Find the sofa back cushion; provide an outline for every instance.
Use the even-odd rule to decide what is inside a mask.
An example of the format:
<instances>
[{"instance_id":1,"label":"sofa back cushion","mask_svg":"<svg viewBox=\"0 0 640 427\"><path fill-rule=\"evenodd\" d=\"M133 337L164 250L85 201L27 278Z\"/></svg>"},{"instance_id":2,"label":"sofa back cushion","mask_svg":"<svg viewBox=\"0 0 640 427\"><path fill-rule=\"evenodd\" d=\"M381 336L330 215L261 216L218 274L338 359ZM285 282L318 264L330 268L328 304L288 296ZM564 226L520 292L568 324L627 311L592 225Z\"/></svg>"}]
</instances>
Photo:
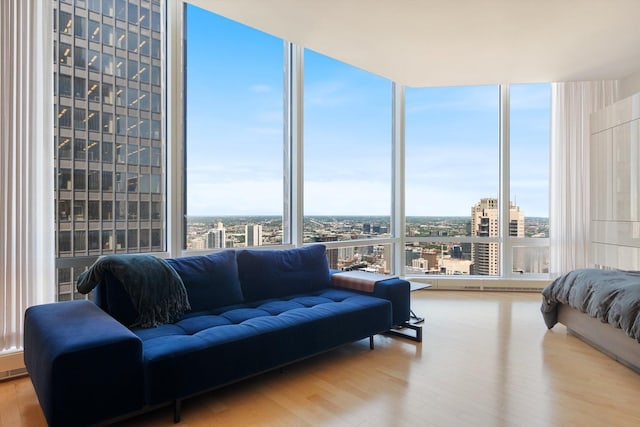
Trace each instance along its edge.
<instances>
[{"instance_id":1,"label":"sofa back cushion","mask_svg":"<svg viewBox=\"0 0 640 427\"><path fill-rule=\"evenodd\" d=\"M217 253L168 259L166 260L176 271L181 278L187 292L192 312L200 311L243 302L243 296L239 281L236 257L236 252L232 250L227 250Z\"/></svg>"},{"instance_id":2,"label":"sofa back cushion","mask_svg":"<svg viewBox=\"0 0 640 427\"><path fill-rule=\"evenodd\" d=\"M287 250L239 250L237 256L239 276L243 294L246 301L253 301L295 294L304 293L325 288L330 286L330 276L325 245L313 245L305 247Z\"/></svg>"}]
</instances>

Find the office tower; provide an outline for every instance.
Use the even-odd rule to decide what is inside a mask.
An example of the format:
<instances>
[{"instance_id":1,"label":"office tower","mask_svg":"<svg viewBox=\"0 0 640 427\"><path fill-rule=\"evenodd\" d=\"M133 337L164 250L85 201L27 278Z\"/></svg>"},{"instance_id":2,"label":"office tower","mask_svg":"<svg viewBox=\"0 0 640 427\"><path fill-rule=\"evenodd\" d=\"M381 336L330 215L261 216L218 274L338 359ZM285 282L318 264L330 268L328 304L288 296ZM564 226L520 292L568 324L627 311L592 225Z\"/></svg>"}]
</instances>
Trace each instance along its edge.
<instances>
[{"instance_id":1,"label":"office tower","mask_svg":"<svg viewBox=\"0 0 640 427\"><path fill-rule=\"evenodd\" d=\"M226 247L226 230L222 222L218 222L215 228L209 230L206 234L207 248L211 249L224 248Z\"/></svg>"},{"instance_id":2,"label":"office tower","mask_svg":"<svg viewBox=\"0 0 640 427\"><path fill-rule=\"evenodd\" d=\"M258 246L262 245L263 241L262 236L262 225L256 224L249 224L245 226L245 243L247 247L254 246Z\"/></svg>"},{"instance_id":3,"label":"office tower","mask_svg":"<svg viewBox=\"0 0 640 427\"><path fill-rule=\"evenodd\" d=\"M479 237L498 237L499 233L498 214L498 200L494 198L483 198L477 204L472 207L471 218L471 235ZM473 274L484 275L500 275L499 264L498 243L473 243L472 250ZM513 237L524 237L524 214L520 211L519 207L510 203L509 235Z\"/></svg>"},{"instance_id":4,"label":"office tower","mask_svg":"<svg viewBox=\"0 0 640 427\"><path fill-rule=\"evenodd\" d=\"M59 301L85 297L74 293L75 278L101 254L165 251L165 165L163 125L163 80L164 0L89 0L85 1L53 0L54 26L53 30L55 126L54 130L56 231L57 294Z\"/></svg>"}]
</instances>

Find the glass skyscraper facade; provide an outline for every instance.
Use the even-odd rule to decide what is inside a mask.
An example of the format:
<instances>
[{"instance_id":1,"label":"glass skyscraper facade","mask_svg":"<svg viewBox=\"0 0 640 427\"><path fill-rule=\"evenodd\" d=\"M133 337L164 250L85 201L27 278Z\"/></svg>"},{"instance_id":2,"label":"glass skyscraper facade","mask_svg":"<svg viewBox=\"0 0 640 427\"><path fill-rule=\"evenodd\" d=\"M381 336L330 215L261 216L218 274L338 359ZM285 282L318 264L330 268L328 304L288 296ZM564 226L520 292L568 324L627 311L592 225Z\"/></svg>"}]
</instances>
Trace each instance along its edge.
<instances>
[{"instance_id":1,"label":"glass skyscraper facade","mask_svg":"<svg viewBox=\"0 0 640 427\"><path fill-rule=\"evenodd\" d=\"M164 107L165 43L165 0L53 0L54 62L54 144L56 177L55 188L55 205L57 294L60 301L86 297L75 293L75 281L78 275L101 255L115 253L156 252L165 250L165 180L166 164Z\"/></svg>"}]
</instances>

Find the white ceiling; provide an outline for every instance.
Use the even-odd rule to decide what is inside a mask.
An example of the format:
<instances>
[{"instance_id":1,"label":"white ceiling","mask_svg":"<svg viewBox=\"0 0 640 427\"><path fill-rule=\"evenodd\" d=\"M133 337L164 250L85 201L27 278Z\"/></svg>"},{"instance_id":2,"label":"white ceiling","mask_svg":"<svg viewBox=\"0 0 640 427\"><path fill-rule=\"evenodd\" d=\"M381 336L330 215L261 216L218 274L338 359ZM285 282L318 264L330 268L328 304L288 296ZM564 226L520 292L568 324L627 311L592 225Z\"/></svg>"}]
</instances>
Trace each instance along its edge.
<instances>
[{"instance_id":1,"label":"white ceiling","mask_svg":"<svg viewBox=\"0 0 640 427\"><path fill-rule=\"evenodd\" d=\"M435 86L613 79L625 77L640 70L640 0L188 0L193 4L408 86Z\"/></svg>"}]
</instances>

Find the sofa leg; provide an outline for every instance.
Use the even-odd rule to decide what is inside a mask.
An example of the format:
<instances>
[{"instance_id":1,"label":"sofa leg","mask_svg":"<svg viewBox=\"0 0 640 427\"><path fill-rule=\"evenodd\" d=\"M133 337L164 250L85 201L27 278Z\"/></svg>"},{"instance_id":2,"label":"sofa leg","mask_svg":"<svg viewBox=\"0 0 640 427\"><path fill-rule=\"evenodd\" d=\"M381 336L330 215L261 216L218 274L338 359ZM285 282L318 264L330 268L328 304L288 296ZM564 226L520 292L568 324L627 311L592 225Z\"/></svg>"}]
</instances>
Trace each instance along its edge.
<instances>
[{"instance_id":1,"label":"sofa leg","mask_svg":"<svg viewBox=\"0 0 640 427\"><path fill-rule=\"evenodd\" d=\"M374 348L374 337L373 335L369 337L369 339L370 349L373 350Z\"/></svg>"},{"instance_id":2,"label":"sofa leg","mask_svg":"<svg viewBox=\"0 0 640 427\"><path fill-rule=\"evenodd\" d=\"M174 423L179 423L181 420L181 400L177 399L174 402Z\"/></svg>"}]
</instances>

